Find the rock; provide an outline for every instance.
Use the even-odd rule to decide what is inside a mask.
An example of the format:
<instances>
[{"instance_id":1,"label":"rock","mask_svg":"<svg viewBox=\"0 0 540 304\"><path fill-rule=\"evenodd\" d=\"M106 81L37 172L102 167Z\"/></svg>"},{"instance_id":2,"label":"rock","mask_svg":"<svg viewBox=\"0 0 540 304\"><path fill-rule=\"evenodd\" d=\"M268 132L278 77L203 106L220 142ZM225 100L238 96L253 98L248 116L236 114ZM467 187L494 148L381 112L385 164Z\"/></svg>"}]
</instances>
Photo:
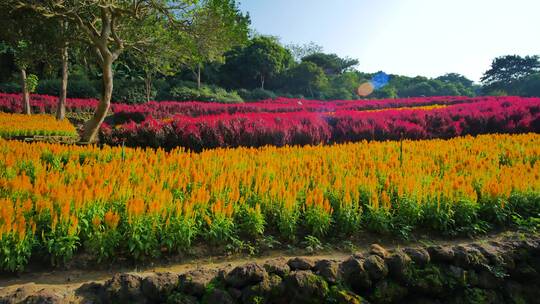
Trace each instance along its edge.
<instances>
[{"instance_id":1,"label":"rock","mask_svg":"<svg viewBox=\"0 0 540 304\"><path fill-rule=\"evenodd\" d=\"M236 300L240 299L242 295L242 291L238 289L233 287L229 287L227 290L229 294L230 294L232 298Z\"/></svg>"},{"instance_id":2,"label":"rock","mask_svg":"<svg viewBox=\"0 0 540 304\"><path fill-rule=\"evenodd\" d=\"M332 283L336 283L340 278L338 270L339 266L338 262L334 260L321 260L316 263L316 264L314 268L315 269L317 274L324 278L327 282Z\"/></svg>"},{"instance_id":3,"label":"rock","mask_svg":"<svg viewBox=\"0 0 540 304\"><path fill-rule=\"evenodd\" d=\"M363 298L356 294L352 292L345 289L341 289L337 286L333 286L330 291L330 295L328 296L332 299L332 303L343 304L364 304L368 302L363 299Z\"/></svg>"},{"instance_id":4,"label":"rock","mask_svg":"<svg viewBox=\"0 0 540 304\"><path fill-rule=\"evenodd\" d=\"M229 304L233 304L235 303L234 299L225 291L217 288L209 292L203 299L203 303L212 303Z\"/></svg>"},{"instance_id":5,"label":"rock","mask_svg":"<svg viewBox=\"0 0 540 304\"><path fill-rule=\"evenodd\" d=\"M141 277L132 274L125 273L121 274L116 274L109 280L104 284L105 297L108 302L133 303L144 303L144 298L141 291Z\"/></svg>"},{"instance_id":6,"label":"rock","mask_svg":"<svg viewBox=\"0 0 540 304\"><path fill-rule=\"evenodd\" d=\"M456 266L450 265L447 269L447 273L450 279L451 279L455 282L458 282L461 286L465 286L468 282L470 278L470 273L461 268Z\"/></svg>"},{"instance_id":7,"label":"rock","mask_svg":"<svg viewBox=\"0 0 540 304\"><path fill-rule=\"evenodd\" d=\"M261 282L268 275L265 269L256 263L249 263L244 265L236 267L230 272L225 276L225 281L228 285L233 287L240 288L244 287L248 285L252 285Z\"/></svg>"},{"instance_id":8,"label":"rock","mask_svg":"<svg viewBox=\"0 0 540 304\"><path fill-rule=\"evenodd\" d=\"M29 304L51 304L64 303L64 301L63 296L50 290L44 289L42 289L37 292L27 297L22 303Z\"/></svg>"},{"instance_id":9,"label":"rock","mask_svg":"<svg viewBox=\"0 0 540 304\"><path fill-rule=\"evenodd\" d=\"M484 268L488 261L481 253L479 250L473 247L459 245L452 248L455 254L455 258L454 261L455 265L459 266L463 268L475 268L479 269Z\"/></svg>"},{"instance_id":10,"label":"rock","mask_svg":"<svg viewBox=\"0 0 540 304\"><path fill-rule=\"evenodd\" d=\"M315 265L315 261L312 259L304 257L297 257L290 259L287 263L291 270L311 270Z\"/></svg>"},{"instance_id":11,"label":"rock","mask_svg":"<svg viewBox=\"0 0 540 304\"><path fill-rule=\"evenodd\" d=\"M366 258L366 256L363 252L357 251L359 252L355 252L352 256L354 258L360 260L362 260Z\"/></svg>"},{"instance_id":12,"label":"rock","mask_svg":"<svg viewBox=\"0 0 540 304\"><path fill-rule=\"evenodd\" d=\"M105 297L105 290L103 284L95 282L86 283L81 285L80 287L75 290L75 294L80 297L84 298L86 302L84 303L98 303L102 302Z\"/></svg>"},{"instance_id":13,"label":"rock","mask_svg":"<svg viewBox=\"0 0 540 304\"><path fill-rule=\"evenodd\" d=\"M403 287L397 283L393 281L384 280L378 283L377 283L371 296L372 300L377 303L399 303L408 293L407 289Z\"/></svg>"},{"instance_id":14,"label":"rock","mask_svg":"<svg viewBox=\"0 0 540 304\"><path fill-rule=\"evenodd\" d=\"M501 283L501 280L496 277L495 275L490 272L487 271L487 270L483 270L478 273L477 282L477 286L482 289L495 289L499 287Z\"/></svg>"},{"instance_id":15,"label":"rock","mask_svg":"<svg viewBox=\"0 0 540 304\"><path fill-rule=\"evenodd\" d=\"M214 279L217 274L217 270L194 270L179 276L179 290L185 294L194 296L198 297L202 296L205 292L206 286Z\"/></svg>"},{"instance_id":16,"label":"rock","mask_svg":"<svg viewBox=\"0 0 540 304\"><path fill-rule=\"evenodd\" d=\"M451 247L445 246L438 245L434 246L430 246L426 249L430 257L430 259L434 262L447 263L451 263L454 257L454 253Z\"/></svg>"},{"instance_id":17,"label":"rock","mask_svg":"<svg viewBox=\"0 0 540 304\"><path fill-rule=\"evenodd\" d=\"M504 261L499 252L497 247L496 247L491 244L487 243L482 243L484 244L472 244L471 247L474 248L479 251L482 256L488 261L485 261L491 265L500 265L504 264Z\"/></svg>"},{"instance_id":18,"label":"rock","mask_svg":"<svg viewBox=\"0 0 540 304\"><path fill-rule=\"evenodd\" d=\"M290 268L285 258L275 258L277 259L267 260L263 266L268 273L271 274L275 274L281 277L283 277L289 273L290 272Z\"/></svg>"},{"instance_id":19,"label":"rock","mask_svg":"<svg viewBox=\"0 0 540 304\"><path fill-rule=\"evenodd\" d=\"M412 273L412 277L409 278L408 284L412 287L416 295L417 293L421 294L435 296L439 296L449 290L444 290L449 288L448 280L446 279L445 274L441 269L441 268L434 265L429 265L428 267L415 269Z\"/></svg>"},{"instance_id":20,"label":"rock","mask_svg":"<svg viewBox=\"0 0 540 304\"><path fill-rule=\"evenodd\" d=\"M393 277L400 280L404 279L405 274L407 270L410 266L412 261L410 257L401 250L397 250L388 256L385 260L388 266L389 272Z\"/></svg>"},{"instance_id":21,"label":"rock","mask_svg":"<svg viewBox=\"0 0 540 304\"><path fill-rule=\"evenodd\" d=\"M388 251L381 246L377 244L373 244L370 246L370 250L369 253L373 255L377 255L382 258L386 258L389 254Z\"/></svg>"},{"instance_id":22,"label":"rock","mask_svg":"<svg viewBox=\"0 0 540 304\"><path fill-rule=\"evenodd\" d=\"M193 296L187 295L181 293L175 292L168 297L166 303L169 304L198 304L199 302L197 298Z\"/></svg>"},{"instance_id":23,"label":"rock","mask_svg":"<svg viewBox=\"0 0 540 304\"><path fill-rule=\"evenodd\" d=\"M339 271L344 280L354 291L359 292L371 288L372 282L367 271L365 269L363 264L363 260L359 260L352 257L339 264Z\"/></svg>"},{"instance_id":24,"label":"rock","mask_svg":"<svg viewBox=\"0 0 540 304\"><path fill-rule=\"evenodd\" d=\"M540 288L532 288L527 284L521 284L515 281L508 280L510 281L506 281L503 287L503 291L506 298L510 300L509 303L538 303L540 298Z\"/></svg>"},{"instance_id":25,"label":"rock","mask_svg":"<svg viewBox=\"0 0 540 304\"><path fill-rule=\"evenodd\" d=\"M415 264L421 267L423 267L430 262L430 256L426 249L420 248L405 248L404 251L412 260Z\"/></svg>"},{"instance_id":26,"label":"rock","mask_svg":"<svg viewBox=\"0 0 540 304\"><path fill-rule=\"evenodd\" d=\"M500 294L493 290L485 290L478 288L467 288L460 292L452 298L450 299L449 304L474 303L482 303L499 304L503 304L508 303L504 299Z\"/></svg>"},{"instance_id":27,"label":"rock","mask_svg":"<svg viewBox=\"0 0 540 304\"><path fill-rule=\"evenodd\" d=\"M511 273L511 277L516 280L525 283L529 282L534 279L539 277L539 275L537 271L529 264L521 261Z\"/></svg>"},{"instance_id":28,"label":"rock","mask_svg":"<svg viewBox=\"0 0 540 304\"><path fill-rule=\"evenodd\" d=\"M369 274L370 279L376 281L381 279L387 276L388 272L388 268L384 260L380 257L376 255L371 255L365 260L363 264L364 268Z\"/></svg>"},{"instance_id":29,"label":"rock","mask_svg":"<svg viewBox=\"0 0 540 304\"><path fill-rule=\"evenodd\" d=\"M325 299L329 291L328 284L320 277L314 274L310 271L296 271L289 274L285 279L286 291L290 301L288 302L299 303L316 303Z\"/></svg>"},{"instance_id":30,"label":"rock","mask_svg":"<svg viewBox=\"0 0 540 304\"><path fill-rule=\"evenodd\" d=\"M146 298L154 302L164 301L169 294L177 287L179 280L178 275L171 273L155 273L143 279L141 285L141 289Z\"/></svg>"},{"instance_id":31,"label":"rock","mask_svg":"<svg viewBox=\"0 0 540 304\"><path fill-rule=\"evenodd\" d=\"M271 275L267 277L261 282L255 285L245 287L242 291L241 299L243 303L256 303L257 299L265 299L266 302L273 302L277 300L285 297L285 287L282 278L275 274L271 274Z\"/></svg>"}]
</instances>

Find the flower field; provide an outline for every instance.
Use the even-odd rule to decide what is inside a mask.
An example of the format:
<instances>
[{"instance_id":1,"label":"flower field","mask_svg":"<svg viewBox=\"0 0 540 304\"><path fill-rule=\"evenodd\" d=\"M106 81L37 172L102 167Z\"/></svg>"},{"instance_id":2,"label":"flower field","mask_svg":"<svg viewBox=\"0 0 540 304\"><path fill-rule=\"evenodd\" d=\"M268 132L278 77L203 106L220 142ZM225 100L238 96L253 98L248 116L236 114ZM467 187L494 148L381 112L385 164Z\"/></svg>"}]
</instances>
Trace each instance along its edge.
<instances>
[{"instance_id":1,"label":"flower field","mask_svg":"<svg viewBox=\"0 0 540 304\"><path fill-rule=\"evenodd\" d=\"M540 98L502 97L425 97L416 98L376 100L332 101L303 100L282 98L252 103L227 104L196 102L151 102L139 105L115 104L111 106L112 114L101 129L100 138L102 142L111 145L123 144L135 147L159 147L168 148L183 147L196 151L219 147L258 147L266 145L284 146L289 145L312 145L351 142L363 140L428 139L494 133L511 133L540 132ZM34 112L49 113L55 111L56 97L35 95L32 102ZM67 110L74 112L87 112L94 108L98 101L90 99L67 99ZM0 109L9 112L20 112L20 95L0 94Z\"/></svg>"},{"instance_id":2,"label":"flower field","mask_svg":"<svg viewBox=\"0 0 540 304\"><path fill-rule=\"evenodd\" d=\"M197 151L207 148L249 146L255 147L267 145L279 146L352 142L363 140L396 140L401 138L416 139L449 138L458 136L494 133L509 133L540 132L540 99L513 98L493 99L443 106L432 106L406 109L402 108L391 108L374 111L340 110L333 112L316 112L260 113L226 114L191 117L179 115L166 119L156 119L149 117L139 122L130 121L120 125L102 127L101 138L103 142L114 145L124 143L129 146L143 146L171 148L181 146Z\"/></svg>"},{"instance_id":3,"label":"flower field","mask_svg":"<svg viewBox=\"0 0 540 304\"><path fill-rule=\"evenodd\" d=\"M5 138L21 136L46 135L73 136L77 136L77 132L73 125L66 120L62 121L57 121L53 116L45 114L32 115L0 113L0 136Z\"/></svg>"},{"instance_id":4,"label":"flower field","mask_svg":"<svg viewBox=\"0 0 540 304\"><path fill-rule=\"evenodd\" d=\"M33 255L47 255L54 265L66 262L78 252L86 252L100 261L110 261L122 256L137 260L185 251L198 242L221 245L271 236L284 242L295 242L308 235L321 238L354 236L364 230L406 237L415 230L427 230L449 235L481 233L493 228L511 225L514 219L538 215L540 211L540 134L520 134L516 135L486 135L435 140L371 142L364 141L330 146L279 147L217 149L194 153L182 149L160 150L89 146L83 147L41 143L27 143L0 140L0 269L9 271L22 270ZM381 115L376 112L357 115Z\"/></svg>"},{"instance_id":5,"label":"flower field","mask_svg":"<svg viewBox=\"0 0 540 304\"><path fill-rule=\"evenodd\" d=\"M172 101L150 102L144 104L136 105L117 103L112 103L112 112L117 113L123 113L136 115L149 116L158 119L167 118L177 114L194 117L209 115L247 113L278 113L306 111L311 112L334 112L338 110L370 110L390 108L425 106L434 105L446 105L496 99L492 97L486 98L476 98L451 96L449 97L435 97L377 100L333 101L304 100L281 98L257 102L229 104L206 102L182 102ZM31 107L34 113L54 113L57 103L57 97L44 95L32 95ZM16 113L22 112L21 96L17 94L8 94L0 93L0 111ZM78 112L93 111L98 103L96 99L82 99L68 98L66 104L66 110L70 112Z\"/></svg>"}]
</instances>

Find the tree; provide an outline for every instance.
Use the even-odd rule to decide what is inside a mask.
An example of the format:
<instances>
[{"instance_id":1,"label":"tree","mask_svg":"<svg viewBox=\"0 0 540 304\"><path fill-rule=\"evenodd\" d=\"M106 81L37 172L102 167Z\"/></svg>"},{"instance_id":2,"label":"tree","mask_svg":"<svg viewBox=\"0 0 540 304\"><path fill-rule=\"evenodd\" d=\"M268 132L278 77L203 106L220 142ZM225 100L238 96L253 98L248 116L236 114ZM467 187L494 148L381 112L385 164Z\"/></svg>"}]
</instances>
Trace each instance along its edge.
<instances>
[{"instance_id":1,"label":"tree","mask_svg":"<svg viewBox=\"0 0 540 304\"><path fill-rule=\"evenodd\" d=\"M58 18L77 26L81 34L72 39L84 39L95 51L102 75L102 91L100 101L93 116L85 125L81 141L86 142L96 142L99 128L106 116L110 106L113 87L113 62L128 48L137 48L152 41L153 37L148 35L153 30L141 30L143 26L161 26L161 23L151 25L143 22L148 18L154 18L167 20L179 30L185 30L194 12L199 9L198 0L179 0L175 1L161 0L80 0L76 1L64 0L8 0L14 7L23 8L30 8L44 16Z\"/></svg>"},{"instance_id":2,"label":"tree","mask_svg":"<svg viewBox=\"0 0 540 304\"><path fill-rule=\"evenodd\" d=\"M266 81L284 71L290 66L293 61L292 56L289 51L279 44L276 38L265 36L259 36L250 40L245 47L237 47L226 53L225 65L222 67L222 71L226 77L237 79L234 81L224 81L231 86L238 87L246 87L255 88L254 83L258 83L259 88L264 89Z\"/></svg>"},{"instance_id":3,"label":"tree","mask_svg":"<svg viewBox=\"0 0 540 304\"><path fill-rule=\"evenodd\" d=\"M66 103L69 72L69 41L71 36L75 34L73 26L69 24L66 20L58 19L52 21L53 26L56 30L54 33L54 38L49 41L50 45L59 53L61 64L61 83L57 108L56 111L56 116L57 120L64 120L66 111L65 107Z\"/></svg>"},{"instance_id":4,"label":"tree","mask_svg":"<svg viewBox=\"0 0 540 304\"><path fill-rule=\"evenodd\" d=\"M516 55L509 55L500 57L494 59L489 70L485 72L481 79L485 91L502 90L508 93L512 93L516 92L517 82L528 76L540 71L540 57L536 56L527 56L523 57Z\"/></svg>"},{"instance_id":5,"label":"tree","mask_svg":"<svg viewBox=\"0 0 540 304\"><path fill-rule=\"evenodd\" d=\"M0 52L5 53L12 53L15 64L19 70L22 95L23 109L25 114L31 114L30 98L30 94L37 87L37 76L33 74L27 75L28 69L37 62L44 59L50 34L52 33L51 24L30 10L21 10L13 11L7 2L0 4L0 28L2 28L0 35L1 47Z\"/></svg>"},{"instance_id":6,"label":"tree","mask_svg":"<svg viewBox=\"0 0 540 304\"><path fill-rule=\"evenodd\" d=\"M240 10L234 0L208 0L201 10L196 12L191 25L189 26L187 47L188 55L185 59L185 63L192 71L195 77L197 84L197 88L201 89L201 70L204 63L222 62L223 54L235 46L244 45L248 40L249 27L250 23L249 15L244 15Z\"/></svg>"},{"instance_id":7,"label":"tree","mask_svg":"<svg viewBox=\"0 0 540 304\"><path fill-rule=\"evenodd\" d=\"M309 94L313 99L315 96L314 91L319 91L323 89L328 84L328 80L324 72L320 67L313 63L309 62L304 62L299 64L288 70L287 84L286 86L290 92L305 94Z\"/></svg>"},{"instance_id":8,"label":"tree","mask_svg":"<svg viewBox=\"0 0 540 304\"><path fill-rule=\"evenodd\" d=\"M401 90L400 92L400 96L403 97L410 97L429 96L433 96L437 95L436 91L430 83L429 81L423 81L425 82L420 82L412 85Z\"/></svg>"},{"instance_id":9,"label":"tree","mask_svg":"<svg viewBox=\"0 0 540 304\"><path fill-rule=\"evenodd\" d=\"M323 69L326 74L333 75L340 74L352 68L358 64L358 60L354 59L346 58L341 58L335 54L315 53L302 58L302 62L311 62L317 65Z\"/></svg>"},{"instance_id":10,"label":"tree","mask_svg":"<svg viewBox=\"0 0 540 304\"><path fill-rule=\"evenodd\" d=\"M301 62L302 58L318 53L322 53L323 51L323 47L313 42L308 42L310 43L302 44L289 44L286 46L290 51L296 63L297 62Z\"/></svg>"},{"instance_id":11,"label":"tree","mask_svg":"<svg viewBox=\"0 0 540 304\"><path fill-rule=\"evenodd\" d=\"M524 78L519 87L519 95L527 96L532 97L540 97L540 73L538 73L525 77L527 78Z\"/></svg>"},{"instance_id":12,"label":"tree","mask_svg":"<svg viewBox=\"0 0 540 304\"><path fill-rule=\"evenodd\" d=\"M473 81L460 74L456 73L448 73L446 74L438 77L435 79L446 83L459 83L463 85L465 87L472 87L473 83Z\"/></svg>"}]
</instances>

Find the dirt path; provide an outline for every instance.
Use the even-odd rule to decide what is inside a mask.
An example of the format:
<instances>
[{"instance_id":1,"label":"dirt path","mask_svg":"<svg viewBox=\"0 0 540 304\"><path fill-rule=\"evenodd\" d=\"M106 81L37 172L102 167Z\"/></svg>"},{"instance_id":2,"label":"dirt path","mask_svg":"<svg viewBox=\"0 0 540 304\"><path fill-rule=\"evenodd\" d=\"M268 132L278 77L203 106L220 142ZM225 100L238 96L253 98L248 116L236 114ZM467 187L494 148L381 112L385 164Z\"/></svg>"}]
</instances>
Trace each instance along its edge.
<instances>
[{"instance_id":1,"label":"dirt path","mask_svg":"<svg viewBox=\"0 0 540 304\"><path fill-rule=\"evenodd\" d=\"M79 269L65 270L55 270L28 272L15 276L0 276L0 297L19 291L26 294L45 289L52 290L63 295L73 295L76 289L84 284L94 282L103 282L109 279L116 273L135 273L143 277L156 272L184 273L196 269L230 269L238 265L253 262L263 263L268 260L280 257L286 258L302 256L308 256L314 259L331 259L342 260L351 255L351 251L330 250L320 251L310 256L304 251L294 252L282 250L274 250L257 257L249 256L219 257L198 258L188 260L182 263L166 263L141 269L130 267L116 267L106 270ZM409 246L432 244L457 244L471 241L472 239L463 238L448 240L441 239L437 240L406 242L402 241L367 238L356 245L359 252L365 252L369 250L370 244L377 243L382 245L389 250L405 246ZM497 240L505 237L509 233L498 233L474 239L474 241L484 241ZM77 302L75 297L72 302Z\"/></svg>"}]
</instances>

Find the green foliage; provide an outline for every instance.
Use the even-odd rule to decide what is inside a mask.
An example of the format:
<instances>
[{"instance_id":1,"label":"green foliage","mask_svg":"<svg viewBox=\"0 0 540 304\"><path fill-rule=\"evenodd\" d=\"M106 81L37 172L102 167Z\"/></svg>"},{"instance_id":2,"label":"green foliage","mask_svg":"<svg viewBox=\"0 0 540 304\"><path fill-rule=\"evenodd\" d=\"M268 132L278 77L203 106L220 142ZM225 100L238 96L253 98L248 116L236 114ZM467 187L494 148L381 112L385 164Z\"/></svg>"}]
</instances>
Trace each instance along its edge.
<instances>
[{"instance_id":1,"label":"green foliage","mask_svg":"<svg viewBox=\"0 0 540 304\"><path fill-rule=\"evenodd\" d=\"M22 271L30 258L35 241L32 235L33 231L29 231L26 235L22 235L11 233L0 238L0 270L11 271L9 272Z\"/></svg>"},{"instance_id":2,"label":"green foliage","mask_svg":"<svg viewBox=\"0 0 540 304\"><path fill-rule=\"evenodd\" d=\"M239 88L254 88L259 87L264 90L266 82L271 81L273 77L286 70L293 62L292 56L289 51L282 46L275 38L264 36L258 36L249 41L245 47L238 47L233 49L225 54L225 63L221 70L222 70L224 82L227 86Z\"/></svg>"},{"instance_id":3,"label":"green foliage","mask_svg":"<svg viewBox=\"0 0 540 304\"><path fill-rule=\"evenodd\" d=\"M309 62L314 64L321 68L326 74L340 74L352 68L358 64L358 60L354 59L346 58L341 58L335 54L327 54L320 52L306 56L302 58L302 62Z\"/></svg>"},{"instance_id":4,"label":"green foliage","mask_svg":"<svg viewBox=\"0 0 540 304\"><path fill-rule=\"evenodd\" d=\"M303 62L295 66L287 71L287 76L286 87L289 92L305 94L314 98L314 92L320 91L328 85L328 80L322 68L311 62L307 61L308 62Z\"/></svg>"},{"instance_id":5,"label":"green foliage","mask_svg":"<svg viewBox=\"0 0 540 304\"><path fill-rule=\"evenodd\" d=\"M26 86L29 93L33 93L36 90L39 80L38 76L34 74L29 74L26 79Z\"/></svg>"},{"instance_id":6,"label":"green foliage","mask_svg":"<svg viewBox=\"0 0 540 304\"><path fill-rule=\"evenodd\" d=\"M264 216L261 211L260 205L256 205L256 207L252 207L247 205L242 205L238 211L235 215L236 218L235 221L237 224L238 234L254 239L262 237L264 233L265 227L266 222Z\"/></svg>"},{"instance_id":7,"label":"green foliage","mask_svg":"<svg viewBox=\"0 0 540 304\"><path fill-rule=\"evenodd\" d=\"M346 236L352 235L359 229L361 225L362 215L362 211L361 207L357 204L351 204L349 205L345 205L338 208L334 211L333 218L334 225L339 232Z\"/></svg>"},{"instance_id":8,"label":"green foliage","mask_svg":"<svg viewBox=\"0 0 540 304\"><path fill-rule=\"evenodd\" d=\"M160 253L158 250L159 241L157 235L155 219L151 217L144 217L140 218L133 218L128 224L124 238L127 243L129 253L135 260L139 261L149 257L157 257Z\"/></svg>"},{"instance_id":9,"label":"green foliage","mask_svg":"<svg viewBox=\"0 0 540 304\"><path fill-rule=\"evenodd\" d=\"M71 223L71 220L61 220L52 230L42 235L44 245L51 258L51 265L60 265L65 263L72 259L73 256L79 245L79 239L77 224Z\"/></svg>"},{"instance_id":10,"label":"green foliage","mask_svg":"<svg viewBox=\"0 0 540 304\"><path fill-rule=\"evenodd\" d=\"M161 245L166 248L170 252L174 252L187 251L191 246L193 241L197 235L199 227L194 219L188 217L178 216L173 216L175 217L170 217L163 227L161 229Z\"/></svg>"},{"instance_id":11,"label":"green foliage","mask_svg":"<svg viewBox=\"0 0 540 304\"><path fill-rule=\"evenodd\" d=\"M493 61L489 70L485 72L481 79L484 86L483 90L487 93L497 90L505 91L510 94L517 94L519 90L519 82L523 80L523 79L540 71L540 56L527 56L523 57L516 55L508 55L495 58Z\"/></svg>"},{"instance_id":12,"label":"green foliage","mask_svg":"<svg viewBox=\"0 0 540 304\"><path fill-rule=\"evenodd\" d=\"M131 104L138 104L143 103L147 101L146 90L145 92L144 82L141 80L116 80L112 96L112 100L116 102L126 103ZM151 89L150 98L153 99L156 95L156 91Z\"/></svg>"},{"instance_id":13,"label":"green foliage","mask_svg":"<svg viewBox=\"0 0 540 304\"><path fill-rule=\"evenodd\" d=\"M248 101L257 101L262 100L273 99L277 97L275 93L271 91L258 88L257 88L253 90L239 89L238 93L242 98L243 100Z\"/></svg>"},{"instance_id":14,"label":"green foliage","mask_svg":"<svg viewBox=\"0 0 540 304\"><path fill-rule=\"evenodd\" d=\"M306 250L307 251L311 253L322 250L324 248L321 241L316 237L311 235L307 235L302 242L302 245Z\"/></svg>"},{"instance_id":15,"label":"green foliage","mask_svg":"<svg viewBox=\"0 0 540 304\"><path fill-rule=\"evenodd\" d=\"M5 93L11 93L9 94L20 93L21 91L21 87L19 83L7 82L5 83L0 83L0 92Z\"/></svg>"},{"instance_id":16,"label":"green foliage","mask_svg":"<svg viewBox=\"0 0 540 304\"><path fill-rule=\"evenodd\" d=\"M390 211L383 208L375 208L370 205L366 205L365 209L363 226L368 230L374 232L383 234L387 234L391 232L391 228L392 220Z\"/></svg>"},{"instance_id":17,"label":"green foliage","mask_svg":"<svg viewBox=\"0 0 540 304\"><path fill-rule=\"evenodd\" d=\"M205 238L214 244L218 245L226 243L231 240L234 236L234 232L235 224L233 218L225 216L224 214L216 214L212 219L207 221L207 225L205 233Z\"/></svg>"},{"instance_id":18,"label":"green foliage","mask_svg":"<svg viewBox=\"0 0 540 304\"><path fill-rule=\"evenodd\" d=\"M537 74L530 75L523 79L519 85L519 95L533 97L540 97L540 73L535 73Z\"/></svg>"},{"instance_id":19,"label":"green foliage","mask_svg":"<svg viewBox=\"0 0 540 304\"><path fill-rule=\"evenodd\" d=\"M281 236L286 239L291 240L295 240L296 236L296 231L300 214L296 208L291 209L285 208L281 208L283 209L277 211L277 216L276 220L277 224L277 228Z\"/></svg>"},{"instance_id":20,"label":"green foliage","mask_svg":"<svg viewBox=\"0 0 540 304\"><path fill-rule=\"evenodd\" d=\"M402 239L409 239L412 232L417 226L422 219L423 211L421 206L415 201L407 198L403 198L396 202L396 207L392 210L392 214L391 229L395 235Z\"/></svg>"},{"instance_id":21,"label":"green foliage","mask_svg":"<svg viewBox=\"0 0 540 304\"><path fill-rule=\"evenodd\" d=\"M332 224L332 213L328 212L319 206L310 206L312 207L307 207L304 213L304 223L309 232L313 235L319 237L324 237L328 232Z\"/></svg>"},{"instance_id":22,"label":"green foliage","mask_svg":"<svg viewBox=\"0 0 540 304\"><path fill-rule=\"evenodd\" d=\"M244 100L234 91L229 91L229 92L224 89L217 87L204 86L199 89L182 86L180 87L173 87L170 92L171 95L174 100L187 101L200 101L217 102L232 103L241 102Z\"/></svg>"},{"instance_id":23,"label":"green foliage","mask_svg":"<svg viewBox=\"0 0 540 304\"><path fill-rule=\"evenodd\" d=\"M99 97L94 83L88 80L75 80L71 79L68 83L67 97L72 98L94 98ZM47 79L40 81L36 89L36 94L41 94L55 96L59 94L61 87L61 80L57 79ZM115 88L122 85L121 83L119 84L115 84Z\"/></svg>"}]
</instances>

